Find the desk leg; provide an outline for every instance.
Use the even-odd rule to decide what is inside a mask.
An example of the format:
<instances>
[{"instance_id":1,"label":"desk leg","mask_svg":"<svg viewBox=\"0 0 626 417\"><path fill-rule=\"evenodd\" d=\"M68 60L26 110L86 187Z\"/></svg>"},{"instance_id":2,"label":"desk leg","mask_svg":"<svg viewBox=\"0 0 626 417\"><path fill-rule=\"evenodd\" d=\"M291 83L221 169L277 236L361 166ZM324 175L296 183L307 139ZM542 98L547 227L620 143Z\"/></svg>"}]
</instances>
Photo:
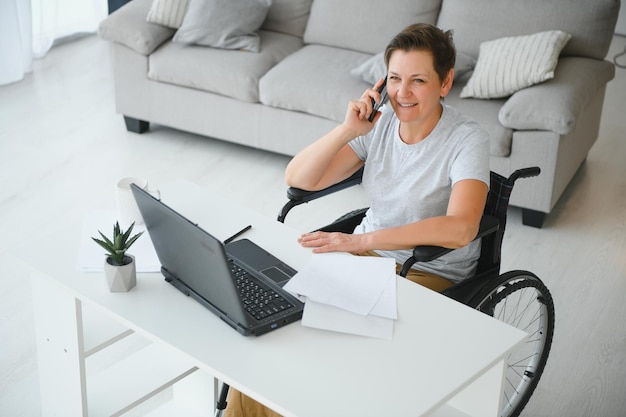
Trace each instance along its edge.
<instances>
[{"instance_id":1,"label":"desk leg","mask_svg":"<svg viewBox=\"0 0 626 417\"><path fill-rule=\"evenodd\" d=\"M42 415L64 417L87 416L87 402L81 302L65 290L45 277L34 273L31 278L37 343L38 365L40 382Z\"/></svg>"},{"instance_id":2,"label":"desk leg","mask_svg":"<svg viewBox=\"0 0 626 417\"><path fill-rule=\"evenodd\" d=\"M500 361L482 375L449 401L448 404L465 413L469 416L480 417L498 417L500 412L503 379L505 366L504 361Z\"/></svg>"}]
</instances>

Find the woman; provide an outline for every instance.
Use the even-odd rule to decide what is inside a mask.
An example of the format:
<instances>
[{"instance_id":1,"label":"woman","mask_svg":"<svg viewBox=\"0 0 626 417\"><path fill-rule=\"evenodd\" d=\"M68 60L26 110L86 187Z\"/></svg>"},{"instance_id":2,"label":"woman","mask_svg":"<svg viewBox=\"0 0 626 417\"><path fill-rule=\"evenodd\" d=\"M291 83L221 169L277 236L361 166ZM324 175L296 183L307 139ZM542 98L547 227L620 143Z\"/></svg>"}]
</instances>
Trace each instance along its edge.
<instances>
[{"instance_id":1,"label":"woman","mask_svg":"<svg viewBox=\"0 0 626 417\"><path fill-rule=\"evenodd\" d=\"M318 232L304 234L299 239L300 245L314 248L314 252L342 251L362 255L390 256L396 259L399 267L411 254L412 248L418 245L434 245L458 249L434 261L415 265L406 278L439 292L475 273L481 243L473 240L477 234L487 195L489 180L489 149L487 133L475 123L441 101L452 88L456 53L451 34L428 24L414 24L395 36L384 52L388 72L386 86L390 105L384 105L371 122L367 120L373 110L372 98L378 103L381 98L377 91L383 80L364 92L360 99L349 102L344 122L296 155L286 168L286 181L289 186L310 190L323 189L348 177L365 164L362 184L370 199L370 207L365 217L353 234ZM233 390L229 399L230 416L278 415Z\"/></svg>"},{"instance_id":2,"label":"woman","mask_svg":"<svg viewBox=\"0 0 626 417\"><path fill-rule=\"evenodd\" d=\"M386 85L390 106L383 106L371 124L367 119L373 109L372 100L381 100L377 89L384 80L364 92L360 99L350 102L344 122L294 157L286 169L287 185L308 190L322 189L346 178L365 164L363 186L370 200L370 207L364 220L352 234L315 232L303 235L299 242L306 247L313 247L315 252L344 251L359 254L375 254L394 257L400 265L411 255L411 249L418 245L433 245L459 249L435 261L416 265L408 278L439 291L473 274L480 251L480 242L472 242L477 233L488 191L489 171L488 134L475 123L440 101L450 92L454 76L455 50L450 32L444 32L432 25L416 24L407 28L395 37L387 47L385 57L388 72Z\"/></svg>"}]
</instances>

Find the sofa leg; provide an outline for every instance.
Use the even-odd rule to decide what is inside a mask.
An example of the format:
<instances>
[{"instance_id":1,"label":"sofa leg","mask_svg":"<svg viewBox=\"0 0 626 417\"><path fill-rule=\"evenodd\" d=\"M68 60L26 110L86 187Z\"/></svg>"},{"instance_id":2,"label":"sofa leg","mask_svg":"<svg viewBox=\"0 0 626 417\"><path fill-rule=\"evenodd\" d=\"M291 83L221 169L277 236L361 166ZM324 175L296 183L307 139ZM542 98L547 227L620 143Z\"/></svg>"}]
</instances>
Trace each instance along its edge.
<instances>
[{"instance_id":1,"label":"sofa leg","mask_svg":"<svg viewBox=\"0 0 626 417\"><path fill-rule=\"evenodd\" d=\"M542 228L545 219L547 214L543 212L524 208L522 211L522 220L524 225L533 227L538 228Z\"/></svg>"},{"instance_id":2,"label":"sofa leg","mask_svg":"<svg viewBox=\"0 0 626 417\"><path fill-rule=\"evenodd\" d=\"M124 115L125 124L128 131L140 134L146 132L149 128L149 122L125 116Z\"/></svg>"}]
</instances>

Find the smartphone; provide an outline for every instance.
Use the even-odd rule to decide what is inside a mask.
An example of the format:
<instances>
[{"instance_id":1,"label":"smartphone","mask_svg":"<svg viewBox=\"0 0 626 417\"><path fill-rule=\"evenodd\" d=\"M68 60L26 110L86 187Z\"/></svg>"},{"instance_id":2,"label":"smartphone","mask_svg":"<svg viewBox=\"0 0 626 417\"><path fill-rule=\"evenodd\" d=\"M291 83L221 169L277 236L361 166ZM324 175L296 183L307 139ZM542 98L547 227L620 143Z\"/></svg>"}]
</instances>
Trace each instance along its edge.
<instances>
[{"instance_id":1,"label":"smartphone","mask_svg":"<svg viewBox=\"0 0 626 417\"><path fill-rule=\"evenodd\" d=\"M378 110L385 102L387 98L386 86L387 78L388 77L385 77L383 82L379 89L377 90L380 95L380 103L376 103L374 99L371 99L373 108L373 110L368 119L369 122L372 122Z\"/></svg>"}]
</instances>

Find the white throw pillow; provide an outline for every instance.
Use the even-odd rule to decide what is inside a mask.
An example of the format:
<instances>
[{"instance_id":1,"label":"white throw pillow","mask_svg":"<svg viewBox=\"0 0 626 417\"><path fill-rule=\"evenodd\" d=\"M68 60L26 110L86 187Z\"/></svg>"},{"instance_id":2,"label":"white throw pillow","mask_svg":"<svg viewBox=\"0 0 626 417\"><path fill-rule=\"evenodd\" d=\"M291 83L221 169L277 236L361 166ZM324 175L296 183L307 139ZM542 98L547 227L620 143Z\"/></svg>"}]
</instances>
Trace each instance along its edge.
<instances>
[{"instance_id":1,"label":"white throw pillow","mask_svg":"<svg viewBox=\"0 0 626 417\"><path fill-rule=\"evenodd\" d=\"M185 16L187 9L189 0L153 0L152 4L147 17L147 21L176 29L180 27Z\"/></svg>"},{"instance_id":2,"label":"white throw pillow","mask_svg":"<svg viewBox=\"0 0 626 417\"><path fill-rule=\"evenodd\" d=\"M257 32L266 18L272 0L190 0L187 12L181 26L174 36L173 41L182 43L208 46L218 48L244 50L255 52L260 51L260 38Z\"/></svg>"},{"instance_id":3,"label":"white throw pillow","mask_svg":"<svg viewBox=\"0 0 626 417\"><path fill-rule=\"evenodd\" d=\"M386 76L387 70L384 61L384 51L377 53L357 67L351 70L351 74L360 77L369 84L375 84L377 81ZM475 64L475 60L471 56L458 52L457 53L454 69L455 69L455 79L458 79L473 69Z\"/></svg>"},{"instance_id":4,"label":"white throw pillow","mask_svg":"<svg viewBox=\"0 0 626 417\"><path fill-rule=\"evenodd\" d=\"M535 84L541 83L554 77L554 73L560 52L572 36L562 31L548 31L524 36L507 37L485 42L480 45L479 55L474 72L461 92L460 97L491 98L507 97L517 91Z\"/></svg>"}]
</instances>

